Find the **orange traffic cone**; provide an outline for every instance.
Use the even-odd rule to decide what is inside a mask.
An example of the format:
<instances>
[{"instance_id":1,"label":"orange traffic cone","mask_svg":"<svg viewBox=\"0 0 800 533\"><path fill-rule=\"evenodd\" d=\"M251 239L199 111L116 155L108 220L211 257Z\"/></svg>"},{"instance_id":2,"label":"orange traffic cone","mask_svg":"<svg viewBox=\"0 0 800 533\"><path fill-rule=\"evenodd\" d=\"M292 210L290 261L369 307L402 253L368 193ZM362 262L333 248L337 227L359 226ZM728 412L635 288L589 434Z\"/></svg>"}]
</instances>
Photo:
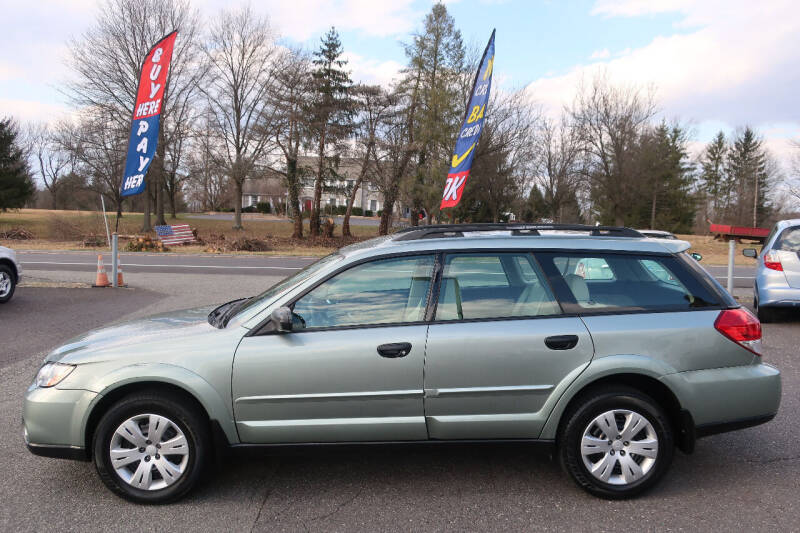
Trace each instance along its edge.
<instances>
[{"instance_id":1,"label":"orange traffic cone","mask_svg":"<svg viewBox=\"0 0 800 533\"><path fill-rule=\"evenodd\" d=\"M123 280L123 276L120 257L118 253L117 258L117 286L120 287L124 287L125 285Z\"/></svg>"},{"instance_id":2,"label":"orange traffic cone","mask_svg":"<svg viewBox=\"0 0 800 533\"><path fill-rule=\"evenodd\" d=\"M93 287L106 287L111 286L111 284L106 273L105 268L103 261L102 255L98 255L98 263L97 268L96 281Z\"/></svg>"}]
</instances>

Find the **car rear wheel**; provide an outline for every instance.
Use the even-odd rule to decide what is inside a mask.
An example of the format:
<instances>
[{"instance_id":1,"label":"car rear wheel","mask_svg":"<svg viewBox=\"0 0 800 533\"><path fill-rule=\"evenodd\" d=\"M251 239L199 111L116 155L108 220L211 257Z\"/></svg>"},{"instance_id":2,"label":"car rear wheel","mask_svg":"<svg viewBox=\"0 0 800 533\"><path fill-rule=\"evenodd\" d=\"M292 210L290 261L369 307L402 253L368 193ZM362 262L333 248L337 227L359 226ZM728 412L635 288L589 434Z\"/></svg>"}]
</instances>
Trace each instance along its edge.
<instances>
[{"instance_id":1,"label":"car rear wheel","mask_svg":"<svg viewBox=\"0 0 800 533\"><path fill-rule=\"evenodd\" d=\"M126 499L140 503L167 503L183 497L197 482L206 463L209 444L208 426L203 416L183 399L177 396L155 392L131 394L113 405L100 420L93 441L93 455L96 468L102 480L112 491Z\"/></svg>"},{"instance_id":2,"label":"car rear wheel","mask_svg":"<svg viewBox=\"0 0 800 533\"><path fill-rule=\"evenodd\" d=\"M637 496L657 483L667 471L673 457L674 447L673 431L664 410L652 399L637 390L621 387L596 390L582 398L576 408L568 414L559 434L559 457L562 465L580 487L594 495L612 499L619 499Z\"/></svg>"},{"instance_id":3,"label":"car rear wheel","mask_svg":"<svg viewBox=\"0 0 800 533\"><path fill-rule=\"evenodd\" d=\"M15 281L15 277L10 267L6 265L0 265L0 304L8 302L14 294L16 284Z\"/></svg>"}]
</instances>

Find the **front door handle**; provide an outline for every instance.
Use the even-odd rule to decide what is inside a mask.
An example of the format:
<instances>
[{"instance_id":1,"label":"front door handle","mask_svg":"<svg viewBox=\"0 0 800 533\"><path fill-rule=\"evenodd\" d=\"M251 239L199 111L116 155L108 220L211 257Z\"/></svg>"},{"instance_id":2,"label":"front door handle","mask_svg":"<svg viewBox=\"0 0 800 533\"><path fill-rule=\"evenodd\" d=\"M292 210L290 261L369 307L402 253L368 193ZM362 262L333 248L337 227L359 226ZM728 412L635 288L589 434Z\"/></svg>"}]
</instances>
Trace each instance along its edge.
<instances>
[{"instance_id":1,"label":"front door handle","mask_svg":"<svg viewBox=\"0 0 800 533\"><path fill-rule=\"evenodd\" d=\"M411 351L412 345L407 342L400 342L398 343L390 343L381 345L377 347L377 351L382 357L393 358L405 357Z\"/></svg>"},{"instance_id":2,"label":"front door handle","mask_svg":"<svg viewBox=\"0 0 800 533\"><path fill-rule=\"evenodd\" d=\"M579 339L577 335L561 335L557 336L550 336L545 339L545 345L552 350L568 350L574 348L577 344Z\"/></svg>"}]
</instances>

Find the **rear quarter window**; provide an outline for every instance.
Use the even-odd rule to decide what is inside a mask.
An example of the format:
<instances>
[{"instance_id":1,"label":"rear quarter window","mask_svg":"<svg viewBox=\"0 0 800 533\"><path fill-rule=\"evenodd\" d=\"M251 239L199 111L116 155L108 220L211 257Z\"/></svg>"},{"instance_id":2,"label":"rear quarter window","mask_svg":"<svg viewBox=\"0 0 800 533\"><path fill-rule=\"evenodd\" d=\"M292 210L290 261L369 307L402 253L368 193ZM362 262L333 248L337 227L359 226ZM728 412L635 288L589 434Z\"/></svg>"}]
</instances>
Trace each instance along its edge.
<instances>
[{"instance_id":1,"label":"rear quarter window","mask_svg":"<svg viewBox=\"0 0 800 533\"><path fill-rule=\"evenodd\" d=\"M548 276L565 311L583 314L646 311L676 311L709 308L722 305L719 296L701 281L696 273L688 269L684 263L672 255L659 255L604 252L536 253L543 268Z\"/></svg>"}]
</instances>

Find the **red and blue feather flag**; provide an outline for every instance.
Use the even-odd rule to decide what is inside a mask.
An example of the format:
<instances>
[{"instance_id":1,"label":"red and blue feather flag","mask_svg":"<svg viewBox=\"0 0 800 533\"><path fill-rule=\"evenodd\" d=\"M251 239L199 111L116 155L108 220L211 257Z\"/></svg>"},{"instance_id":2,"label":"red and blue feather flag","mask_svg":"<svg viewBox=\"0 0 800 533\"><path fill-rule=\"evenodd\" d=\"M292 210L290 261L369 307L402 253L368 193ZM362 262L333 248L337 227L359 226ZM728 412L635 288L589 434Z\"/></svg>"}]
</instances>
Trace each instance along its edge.
<instances>
[{"instance_id":1,"label":"red and blue feather flag","mask_svg":"<svg viewBox=\"0 0 800 533\"><path fill-rule=\"evenodd\" d=\"M161 111L164 103L165 87L177 31L173 31L157 42L150 50L146 56L142 66L132 118L132 124L121 191L123 197L139 194L145 189L145 177L155 155L159 132Z\"/></svg>"},{"instance_id":2,"label":"red and blue feather flag","mask_svg":"<svg viewBox=\"0 0 800 533\"><path fill-rule=\"evenodd\" d=\"M489 98L491 85L495 48L495 32L494 29L483 55L473 86L464 121L459 132L451 162L440 208L455 207L461 200L466 181L470 173L478 141L483 128L485 113Z\"/></svg>"}]
</instances>

